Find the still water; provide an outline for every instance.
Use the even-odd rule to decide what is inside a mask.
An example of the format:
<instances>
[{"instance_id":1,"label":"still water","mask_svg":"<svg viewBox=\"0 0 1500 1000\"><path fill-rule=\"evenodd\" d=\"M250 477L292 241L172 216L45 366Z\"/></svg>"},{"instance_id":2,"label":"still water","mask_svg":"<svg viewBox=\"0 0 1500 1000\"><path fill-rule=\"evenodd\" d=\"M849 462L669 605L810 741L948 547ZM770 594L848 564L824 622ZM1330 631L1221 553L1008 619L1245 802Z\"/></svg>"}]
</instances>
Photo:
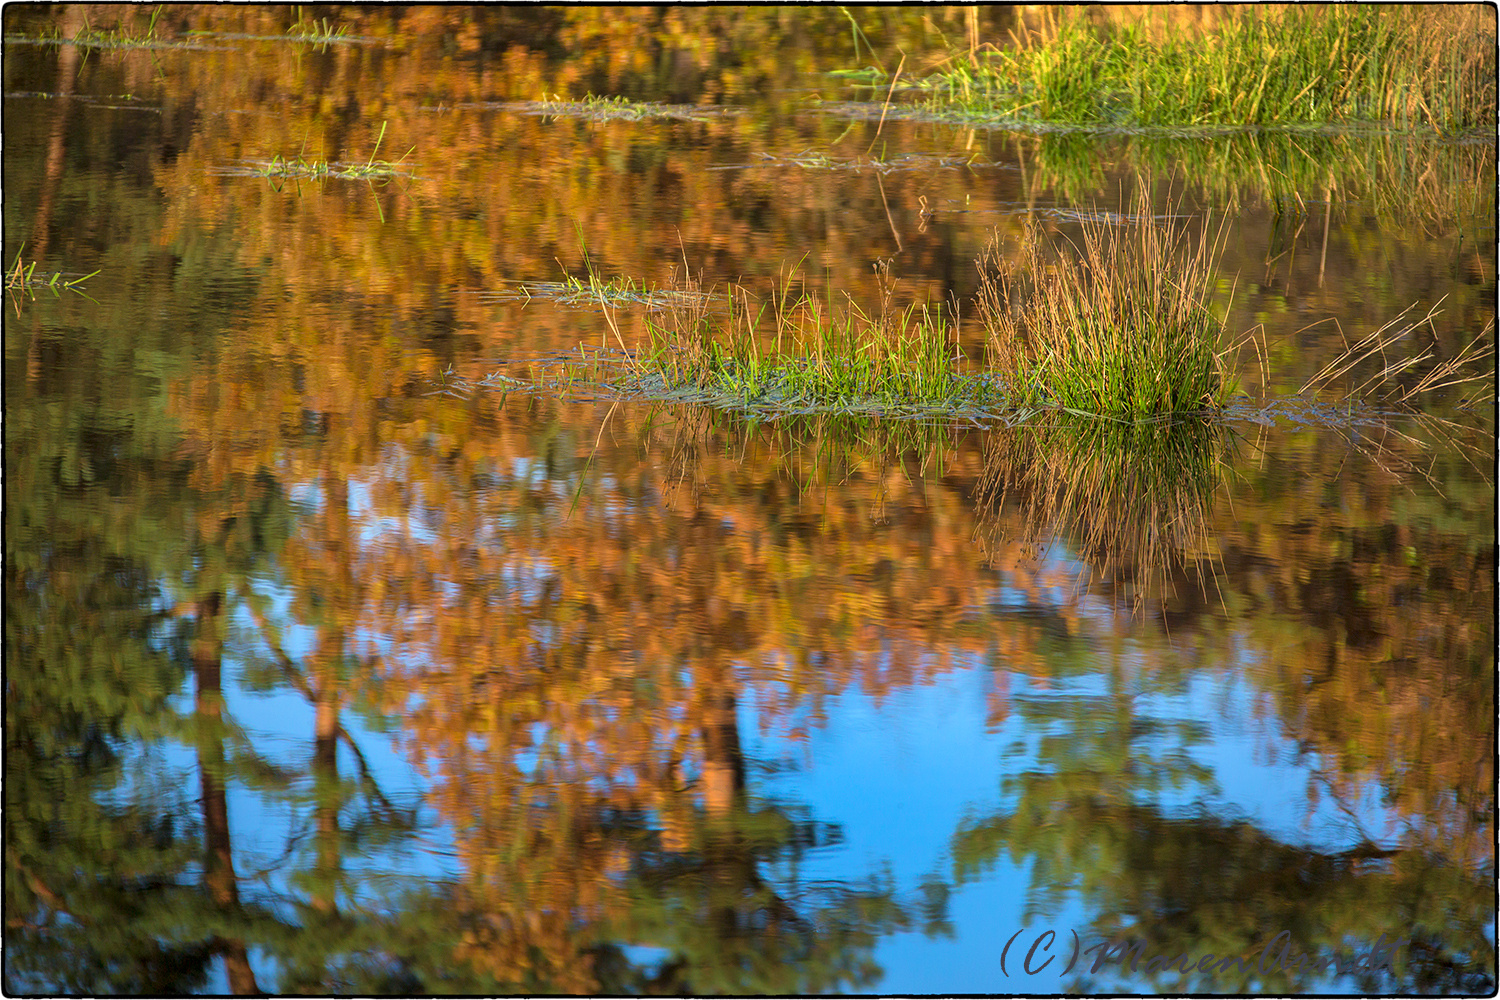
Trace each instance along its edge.
<instances>
[{"instance_id":1,"label":"still water","mask_svg":"<svg viewBox=\"0 0 1500 1000\"><path fill-rule=\"evenodd\" d=\"M840 8L636 9L9 6L4 20L4 259L87 279L78 290L7 292L5 307L5 987L12 992L697 993L1492 992L1495 987L1494 409L1454 386L1369 417L1333 405L1392 357L1372 360L1313 401L1290 401L1342 349L1408 309L1439 312L1393 350L1450 358L1493 320L1496 294L1495 137L1297 130L1195 135L1020 131L923 121L829 70L932 63L971 30L1003 40L1014 16L1005 8L856 10L860 33ZM1245 417L1206 429L903 425L817 416L780 420L574 391L442 390L601 344L607 318L564 283L595 273L658 288L687 268L706 288L797 281L875 312L883 300L954 305L970 357L983 341L971 308L984 243L1033 222L1061 240L1139 203L1223 236L1216 308L1257 341L1239 354ZM685 106L669 118L540 113L536 101L592 93ZM398 166L382 179L261 177L275 159ZM612 313L626 341L645 336L645 303ZM111 45L56 44L87 30L119 30Z\"/></svg>"}]
</instances>

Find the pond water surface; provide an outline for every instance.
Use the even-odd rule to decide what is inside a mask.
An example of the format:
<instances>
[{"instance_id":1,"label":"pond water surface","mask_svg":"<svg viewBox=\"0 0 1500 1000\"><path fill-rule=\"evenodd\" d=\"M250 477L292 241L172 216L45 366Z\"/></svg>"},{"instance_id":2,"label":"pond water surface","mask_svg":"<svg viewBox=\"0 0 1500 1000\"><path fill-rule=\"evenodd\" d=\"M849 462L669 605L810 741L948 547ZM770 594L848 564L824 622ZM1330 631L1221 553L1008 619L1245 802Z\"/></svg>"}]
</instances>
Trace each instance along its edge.
<instances>
[{"instance_id":1,"label":"pond water surface","mask_svg":"<svg viewBox=\"0 0 1500 1000\"><path fill-rule=\"evenodd\" d=\"M285 37L299 12L270 6L9 7L4 20L4 259L87 280L75 291L8 292L5 304L5 988L11 992L697 993L1494 992L1495 411L1470 383L1375 407L1386 386L1347 395L1396 355L1451 357L1493 322L1496 294L1495 139L1369 130L1145 134L1013 130L925 121L828 72L882 60L928 64L972 26L961 9L860 11L860 52L841 8L306 9L302 16L346 33L323 43ZM1136 209L1139 198L1198 237L1223 231L1216 300L1231 332L1258 331L1237 362L1247 401L1232 421L1103 430L1086 422L903 423L818 414L775 420L692 405L473 384L604 343L607 317L563 283L595 273L660 288L686 267L709 288L795 281L876 314L883 300L953 309L970 358L983 350L972 304L983 245L1033 222L1058 240ZM1330 360L1410 307L1433 320L1314 399L1297 394ZM687 106L669 117L540 114L536 101L595 93ZM259 177L274 159L399 166L373 180ZM116 24L143 46L56 44ZM646 304L611 313L627 343L645 337ZM1010 13L986 7L973 29L1003 39ZM1097 959L1127 939L1139 961Z\"/></svg>"}]
</instances>

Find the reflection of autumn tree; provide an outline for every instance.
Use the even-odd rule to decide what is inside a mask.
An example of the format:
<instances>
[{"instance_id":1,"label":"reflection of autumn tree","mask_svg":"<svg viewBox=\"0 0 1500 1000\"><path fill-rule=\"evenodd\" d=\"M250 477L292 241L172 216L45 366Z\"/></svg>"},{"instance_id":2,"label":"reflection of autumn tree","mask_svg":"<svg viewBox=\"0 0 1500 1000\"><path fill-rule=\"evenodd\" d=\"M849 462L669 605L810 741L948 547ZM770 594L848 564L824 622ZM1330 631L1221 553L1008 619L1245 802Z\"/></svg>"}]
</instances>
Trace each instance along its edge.
<instances>
[{"instance_id":1,"label":"reflection of autumn tree","mask_svg":"<svg viewBox=\"0 0 1500 1000\"><path fill-rule=\"evenodd\" d=\"M1340 463L1355 464L1338 435L1310 437L1252 478L1253 490L1236 496L1236 518L1219 529L1231 608L1254 607L1247 632L1268 665L1259 681L1274 695L1274 712L1284 732L1316 755L1318 783L1308 794L1352 802L1365 782L1376 781L1410 825L1401 837L1467 865L1493 866L1493 764L1494 562L1493 487L1458 471L1469 460L1458 436L1387 437L1378 457L1387 468L1409 464L1430 469L1435 483L1385 472L1369 461L1356 475L1334 475ZM1493 449L1493 433L1480 426L1473 435ZM1300 487L1311 480L1324 484L1314 491Z\"/></svg>"},{"instance_id":2,"label":"reflection of autumn tree","mask_svg":"<svg viewBox=\"0 0 1500 1000\"><path fill-rule=\"evenodd\" d=\"M511 403L504 426L532 426L531 455L497 465L486 453L496 442L445 431L414 454L389 463L369 490L387 530L376 548L379 633L400 639L374 666L381 706L408 719L412 750L438 777L433 803L456 824L468 878L466 907L486 916L464 957L501 981L561 983L578 990L609 974L597 927L635 928L674 954L656 974L689 989L743 982L755 969L735 958L746 926L785 925L796 948L812 942L761 879L741 828L720 823L743 797L743 764L737 759L736 702L747 685L773 720L854 683L875 693L926 679L957 649L980 651L970 613L991 581L954 523L972 517L957 483L971 483L981 461L971 445L935 438L938 456L857 444L815 424L785 435L745 433L732 421L620 419L595 409L600 428L576 435ZM609 818L654 816L665 855L659 864L625 838ZM432 406L439 427L474 417L474 402ZM836 922L851 945L870 940L871 929ZM737 897L769 909L747 925ZM858 982L864 973L845 959L836 981ZM874 586L852 588L842 582L857 573Z\"/></svg>"}]
</instances>

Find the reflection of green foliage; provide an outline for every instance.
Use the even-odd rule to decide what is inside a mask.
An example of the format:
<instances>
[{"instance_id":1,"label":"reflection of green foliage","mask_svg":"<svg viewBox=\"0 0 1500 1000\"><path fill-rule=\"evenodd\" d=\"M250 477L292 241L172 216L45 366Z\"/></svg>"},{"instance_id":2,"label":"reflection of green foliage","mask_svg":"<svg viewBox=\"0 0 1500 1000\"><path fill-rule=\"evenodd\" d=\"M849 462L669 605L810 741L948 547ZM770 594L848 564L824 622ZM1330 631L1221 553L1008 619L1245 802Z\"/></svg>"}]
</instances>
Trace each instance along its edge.
<instances>
[{"instance_id":1,"label":"reflection of green foliage","mask_svg":"<svg viewBox=\"0 0 1500 1000\"><path fill-rule=\"evenodd\" d=\"M6 534L6 910L16 922L7 935L7 986L70 993L176 993L200 989L227 919L202 888L196 804L144 746L193 738L189 722L172 706L187 673L187 622L162 609L190 593L195 554L185 540L199 503L178 453L181 432L167 411L164 389L203 345L156 304L172 297L152 279L214 287L195 278L200 265L230 275L234 266L191 254L176 271L143 267L131 249L109 267L120 279L101 303L64 323L57 314L69 301L43 302L36 330L6 340ZM124 183L107 199L116 233L138 224L159 230L152 202ZM206 325L239 306L232 298L203 302L196 318ZM272 534L266 521L246 516L230 542ZM48 360L28 376L27 352ZM217 250L233 254L231 241L221 240Z\"/></svg>"},{"instance_id":2,"label":"reflection of green foliage","mask_svg":"<svg viewBox=\"0 0 1500 1000\"><path fill-rule=\"evenodd\" d=\"M1292 215L1302 212L1309 192L1344 201L1370 199L1379 215L1398 226L1413 220L1432 225L1472 227L1494 217L1494 143L1457 142L1419 135L1286 129L1243 131L1207 136L1150 135L1098 136L1075 132L1042 133L1034 138L1035 184L1055 189L1066 201L1085 202L1104 189L1104 164L1115 161L1141 174L1183 177L1232 204L1253 198L1276 205L1281 212Z\"/></svg>"},{"instance_id":3,"label":"reflection of green foliage","mask_svg":"<svg viewBox=\"0 0 1500 1000\"><path fill-rule=\"evenodd\" d=\"M157 799L139 787L148 774L131 775L129 746L179 727L167 701L182 682L182 667L154 643L155 618L148 609L156 589L141 567L105 551L99 540L59 535L41 544L13 518L31 508L17 493L14 459L7 490L5 758L6 911L14 922L7 931L7 988L11 990L92 994L181 992L201 983L210 952L178 925L183 906L190 906L198 848L184 814L192 803ZM17 416L17 401L11 396L8 416Z\"/></svg>"},{"instance_id":4,"label":"reflection of green foliage","mask_svg":"<svg viewBox=\"0 0 1500 1000\"><path fill-rule=\"evenodd\" d=\"M1286 844L1249 825L1199 816L1178 816L1147 802L1171 789L1178 795L1198 784L1204 798L1215 793L1212 774L1193 761L1189 750L1207 734L1203 723L1191 719L1144 717L1133 689L1142 681L1112 670L1106 695L1066 690L1017 698L1014 706L1041 735L1035 766L1005 782L1013 804L1002 813L965 822L953 839L955 877L960 884L975 879L1002 857L1029 868L1032 894L1028 916L1055 912L1077 893L1096 914L1086 943L1130 939L1141 943L1144 956L1255 956L1281 929L1291 932L1291 952L1323 957L1369 950L1380 936L1421 938L1395 966L1395 980L1369 976L1363 987L1378 992L1406 992L1437 984L1439 991L1481 988L1495 976L1495 955L1483 929L1494 889L1493 868L1476 872L1422 850L1382 849L1366 842L1333 854ZM1312 987L1317 978L1280 972L1241 981L1224 974L1149 974L1140 972L1152 991L1193 992L1242 991L1288 993ZM1086 959L1077 967L1069 991L1127 990L1142 980L1111 966L1091 977Z\"/></svg>"},{"instance_id":5,"label":"reflection of green foliage","mask_svg":"<svg viewBox=\"0 0 1500 1000\"><path fill-rule=\"evenodd\" d=\"M1022 791L1018 812L969 826L956 837L955 854L975 865L1003 850L1016 862L1030 862L1047 911L1062 904L1069 888L1077 889L1097 913L1088 940L1137 942L1142 956L1257 956L1282 929L1291 933L1290 955L1305 953L1320 959L1366 954L1384 934L1386 945L1410 936L1419 942L1399 949L1391 974L1361 976L1362 990L1377 992L1480 991L1495 978L1495 956L1480 919L1494 890L1493 880L1412 851L1383 850L1367 843L1329 854L1285 844L1249 826L1205 818L1175 818L1152 808L1081 799L1060 776ZM1321 977L1283 969L1268 973L1150 973L1139 971L1152 992L1298 992L1314 987ZM1069 991L1095 992L1142 981L1116 965L1093 970L1084 958ZM1052 819L1040 824L1028 821L1039 810Z\"/></svg>"},{"instance_id":6,"label":"reflection of green foliage","mask_svg":"<svg viewBox=\"0 0 1500 1000\"><path fill-rule=\"evenodd\" d=\"M1222 650L1226 668L1244 634L1253 648L1279 651L1263 681L1290 737L1322 759L1313 770L1330 795L1358 798L1373 777L1386 804L1411 818L1402 839L1378 845L1363 839L1343 850L1316 850L1284 842L1247 824L1170 812L1150 801L1170 786L1176 799L1214 796L1212 776L1194 764L1191 749L1207 731L1190 719L1143 718L1135 684L1171 684L1167 661L1141 676L1110 669L1110 689L1027 693L1012 702L1040 737L1037 764L1005 784L1012 801L1002 813L966 822L952 841L956 879L970 881L1002 857L1029 867L1035 909L1054 912L1078 896L1097 914L1088 943L1128 936L1142 943L1145 956L1255 955L1283 928L1291 934L1290 950L1324 958L1366 951L1380 939L1412 938L1390 976L1366 975L1355 980L1363 992L1481 992L1493 988L1496 955L1485 928L1493 913L1492 777L1483 748L1493 721L1493 556L1493 494L1453 468L1463 457L1446 451L1437 455L1436 478L1446 486L1473 482L1475 490L1446 498L1426 486L1399 491L1400 516L1324 533L1306 550L1278 551L1279 560L1300 569L1291 593L1253 589L1252 560L1241 554L1220 574L1225 598L1250 625ZM1317 985L1318 977L1283 975L1243 983L1220 976L1131 975L1110 967L1089 978L1078 968L1068 990L1200 992L1235 990L1293 992ZM1248 473L1252 489L1288 524L1347 503L1335 478L1303 502L1310 470L1285 460ZM1040 481L1025 474L1027 451L1012 441L1009 454L994 458L1017 486ZM1110 450L1108 442L1090 443L1073 431L1052 448L1077 457ZM1399 538L1420 537L1433 571L1405 566ZM1094 673L1062 648L1055 654L1059 676ZM1174 460L1158 451L1158 462L1193 482L1195 459ZM1109 507L1094 516L1119 524L1137 516L1131 507ZM1382 624L1381 613L1399 593L1401 625ZM1099 483L1132 475L1122 463L1106 467ZM1287 608L1250 613L1246 599ZM1154 446L1142 440L1128 447L1149 457ZM1409 763L1420 754L1420 775Z\"/></svg>"},{"instance_id":7,"label":"reflection of green foliage","mask_svg":"<svg viewBox=\"0 0 1500 1000\"><path fill-rule=\"evenodd\" d=\"M767 807L738 809L728 816L702 820L692 844L677 852L636 848L637 863L629 884L632 902L628 924L618 930L625 941L649 942L671 954L655 971L634 970L626 982L600 983L604 992L663 992L694 995L809 994L869 988L879 980L880 969L869 955L879 935L906 927L909 919L886 885L777 885L762 872L770 865L795 872L795 860L808 849L838 841L838 830Z\"/></svg>"}]
</instances>

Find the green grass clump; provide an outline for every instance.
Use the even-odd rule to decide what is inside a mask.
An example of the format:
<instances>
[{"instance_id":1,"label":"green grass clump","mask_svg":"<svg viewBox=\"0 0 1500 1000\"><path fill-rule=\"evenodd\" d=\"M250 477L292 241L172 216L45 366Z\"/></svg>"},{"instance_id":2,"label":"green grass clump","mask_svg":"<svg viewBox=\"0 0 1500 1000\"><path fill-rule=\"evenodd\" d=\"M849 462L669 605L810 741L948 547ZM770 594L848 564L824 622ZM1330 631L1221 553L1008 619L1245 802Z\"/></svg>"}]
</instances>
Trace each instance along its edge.
<instances>
[{"instance_id":1,"label":"green grass clump","mask_svg":"<svg viewBox=\"0 0 1500 1000\"><path fill-rule=\"evenodd\" d=\"M1216 246L1206 239L1189 248L1185 232L1171 223L1157 224L1142 199L1133 220L1117 228L1099 220L1083 222L1083 247L1076 253L1045 254L1034 225L1028 224L1016 253L1003 254L998 237L992 239L978 261L981 279L977 302L989 339L990 363L1005 374L1012 403L1030 407L1051 407L1126 420L1221 407L1238 387L1226 362L1235 352L1222 346L1224 327L1206 305L1214 280L1213 262Z\"/></svg>"},{"instance_id":2,"label":"green grass clump","mask_svg":"<svg viewBox=\"0 0 1500 1000\"><path fill-rule=\"evenodd\" d=\"M1066 17L1039 41L961 61L920 82L935 113L1092 125L1151 126L1252 125L1366 120L1451 131L1492 124L1496 113L1496 50L1494 16L1477 8L1352 4L1278 8L1232 7L1212 30L1173 30L1138 20L1111 28L1094 23L1085 12Z\"/></svg>"},{"instance_id":3,"label":"green grass clump","mask_svg":"<svg viewBox=\"0 0 1500 1000\"><path fill-rule=\"evenodd\" d=\"M64 40L81 47L105 49L118 48L145 48L160 47L170 44L156 37L156 21L163 9L159 6L154 10L146 31L141 33L117 27L112 29L100 29L93 27L86 14L84 27L78 30L72 38Z\"/></svg>"},{"instance_id":4,"label":"green grass clump","mask_svg":"<svg viewBox=\"0 0 1500 1000\"><path fill-rule=\"evenodd\" d=\"M732 287L725 306L715 297L696 295L697 285L689 279L685 302L647 321L650 344L637 355L637 376L658 381L663 392L686 390L787 412L833 411L906 413L931 410L955 411L987 405L995 391L988 379L962 371L955 329L929 307L913 305L901 310L889 308L889 294L879 315L871 318L850 299L843 307L830 307L820 297L805 292L794 298L785 292L768 302L758 302L744 287ZM764 332L769 313L771 332Z\"/></svg>"},{"instance_id":5,"label":"green grass clump","mask_svg":"<svg viewBox=\"0 0 1500 1000\"><path fill-rule=\"evenodd\" d=\"M647 322L651 342L636 357L640 375L658 379L647 390L671 393L683 389L783 411L945 412L957 416L1025 415L1056 409L1128 422L1221 408L1238 387L1228 362L1236 349L1223 346L1224 326L1207 306L1217 245L1207 239L1190 244L1182 228L1156 222L1143 202L1132 219L1119 225L1100 219L1084 222L1081 251L1046 255L1031 225L1015 253L1003 254L998 239L992 240L978 262L982 282L976 303L988 337L988 368L970 371L961 354L956 329L928 307L891 308L889 283L878 315L870 316L851 301L835 309L814 295L781 295L761 304L744 288L732 288L726 307L699 295Z\"/></svg>"}]
</instances>

